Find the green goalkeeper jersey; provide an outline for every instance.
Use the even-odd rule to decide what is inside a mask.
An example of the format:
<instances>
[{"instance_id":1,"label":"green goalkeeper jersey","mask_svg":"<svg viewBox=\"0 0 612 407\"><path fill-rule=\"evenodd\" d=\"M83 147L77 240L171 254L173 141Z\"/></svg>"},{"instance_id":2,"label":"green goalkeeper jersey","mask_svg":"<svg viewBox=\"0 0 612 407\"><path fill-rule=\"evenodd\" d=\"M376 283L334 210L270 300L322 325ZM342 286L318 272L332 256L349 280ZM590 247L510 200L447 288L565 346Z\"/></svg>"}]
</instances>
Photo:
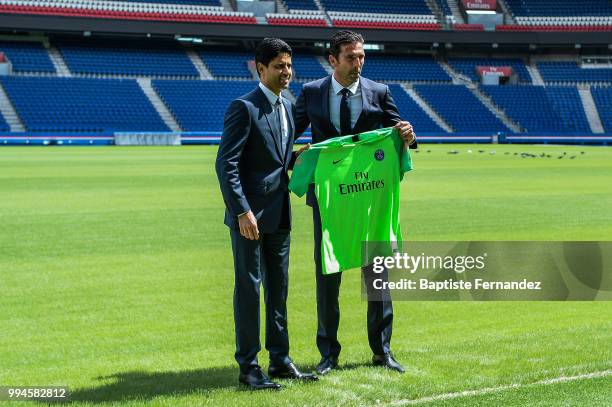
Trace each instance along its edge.
<instances>
[{"instance_id":1,"label":"green goalkeeper jersey","mask_svg":"<svg viewBox=\"0 0 612 407\"><path fill-rule=\"evenodd\" d=\"M321 249L323 274L330 274L371 264L374 256L386 256L391 254L395 242L402 242L399 215L400 193L399 186L405 172L413 168L410 154L396 130L392 128L386 128L351 136L336 137L313 145L298 157L288 188L297 195L302 197L313 182L321 217L322 235Z\"/></svg>"}]
</instances>

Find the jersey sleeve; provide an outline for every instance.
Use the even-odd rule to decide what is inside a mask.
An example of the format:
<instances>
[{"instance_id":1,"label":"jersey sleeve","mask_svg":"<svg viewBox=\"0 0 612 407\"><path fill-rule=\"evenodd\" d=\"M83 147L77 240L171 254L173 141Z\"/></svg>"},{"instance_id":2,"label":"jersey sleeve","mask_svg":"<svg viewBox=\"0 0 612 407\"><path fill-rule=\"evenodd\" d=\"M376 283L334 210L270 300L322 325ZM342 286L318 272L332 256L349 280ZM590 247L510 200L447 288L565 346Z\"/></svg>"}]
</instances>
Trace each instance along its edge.
<instances>
[{"instance_id":1,"label":"jersey sleeve","mask_svg":"<svg viewBox=\"0 0 612 407\"><path fill-rule=\"evenodd\" d=\"M298 196L301 197L306 193L310 184L314 182L315 171L318 160L320 149L315 148L311 148L301 153L296 161L289 184L289 189Z\"/></svg>"},{"instance_id":2,"label":"jersey sleeve","mask_svg":"<svg viewBox=\"0 0 612 407\"><path fill-rule=\"evenodd\" d=\"M398 132L393 130L393 140L397 151L399 156L400 180L402 180L405 172L412 171L413 167L410 151L405 145Z\"/></svg>"}]
</instances>

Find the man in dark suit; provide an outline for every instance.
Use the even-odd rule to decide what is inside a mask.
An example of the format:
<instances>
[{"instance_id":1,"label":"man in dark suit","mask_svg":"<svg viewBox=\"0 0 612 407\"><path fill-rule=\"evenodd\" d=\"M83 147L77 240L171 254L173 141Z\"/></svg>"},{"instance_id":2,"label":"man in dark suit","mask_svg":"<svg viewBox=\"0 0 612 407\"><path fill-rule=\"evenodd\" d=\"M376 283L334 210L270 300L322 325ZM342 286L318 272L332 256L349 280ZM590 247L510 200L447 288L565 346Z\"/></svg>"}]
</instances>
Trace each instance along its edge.
<instances>
[{"instance_id":1,"label":"man in dark suit","mask_svg":"<svg viewBox=\"0 0 612 407\"><path fill-rule=\"evenodd\" d=\"M269 376L309 380L317 380L316 376L300 372L289 356L286 301L287 297L291 218L288 188L288 170L300 151L292 153L295 131L293 119L294 106L280 94L287 87L292 75L291 48L281 39L265 38L256 50L256 65L260 80L258 87L249 93L234 100L227 109L224 121L224 127L216 162L216 170L225 204L225 223L230 229L235 271L234 312L236 347L235 357L240 367L239 381L255 389L276 389L281 386L263 373L258 363L257 355L261 348L259 330L260 325L259 304L260 282L264 285L266 338L265 345L270 357Z\"/></svg>"},{"instance_id":2,"label":"man in dark suit","mask_svg":"<svg viewBox=\"0 0 612 407\"><path fill-rule=\"evenodd\" d=\"M350 31L339 31L331 38L329 61L334 70L332 75L304 85L296 104L295 126L298 137L310 124L314 143L320 142L332 137L360 133L380 128L393 126L397 127L406 144L416 149L416 139L410 123L401 120L398 110L390 93L388 86L360 77L365 57L363 45L364 41L361 35ZM322 375L337 367L341 346L337 337L340 314L338 299L342 273L323 275L321 264L321 218L314 190L311 184L306 201L313 209L314 237L314 254L316 273L318 325L317 336L317 345L322 357L316 371ZM368 336L370 346L373 352L373 363L400 372L405 372L403 368L396 360L390 350L393 315L392 302L388 301L369 301L367 314ZM368 268L363 269L364 276L372 275Z\"/></svg>"}]
</instances>

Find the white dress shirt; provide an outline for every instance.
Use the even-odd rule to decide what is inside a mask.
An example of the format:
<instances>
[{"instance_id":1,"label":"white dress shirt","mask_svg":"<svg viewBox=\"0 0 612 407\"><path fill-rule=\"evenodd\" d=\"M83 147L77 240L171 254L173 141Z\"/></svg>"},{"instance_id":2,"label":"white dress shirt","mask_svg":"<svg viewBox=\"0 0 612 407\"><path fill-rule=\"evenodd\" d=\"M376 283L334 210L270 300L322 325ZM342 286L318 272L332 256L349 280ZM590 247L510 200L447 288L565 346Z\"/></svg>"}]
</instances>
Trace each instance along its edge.
<instances>
[{"instance_id":1,"label":"white dress shirt","mask_svg":"<svg viewBox=\"0 0 612 407\"><path fill-rule=\"evenodd\" d=\"M340 105L342 98L341 92L344 88L332 75L329 99L330 120L338 132L341 133L340 118ZM360 83L359 79L346 88L349 90L348 102L350 111L351 129L353 129L361 113L363 106Z\"/></svg>"},{"instance_id":2,"label":"white dress shirt","mask_svg":"<svg viewBox=\"0 0 612 407\"><path fill-rule=\"evenodd\" d=\"M264 93L271 105L274 111L276 108L276 104L279 98L281 102L278 108L280 109L281 126L282 136L281 143L282 141L281 151L284 153L286 150L288 139L288 130L287 113L283 101L282 95L277 95L260 82L259 85L260 88Z\"/></svg>"}]
</instances>

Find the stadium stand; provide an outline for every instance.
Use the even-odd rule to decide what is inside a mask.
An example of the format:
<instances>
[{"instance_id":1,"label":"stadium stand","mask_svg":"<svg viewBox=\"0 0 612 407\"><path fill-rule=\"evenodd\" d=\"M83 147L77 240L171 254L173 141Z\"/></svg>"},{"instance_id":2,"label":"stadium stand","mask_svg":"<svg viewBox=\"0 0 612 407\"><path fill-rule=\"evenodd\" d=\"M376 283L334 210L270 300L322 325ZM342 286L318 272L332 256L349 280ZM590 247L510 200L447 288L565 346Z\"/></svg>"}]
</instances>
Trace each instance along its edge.
<instances>
[{"instance_id":1,"label":"stadium stand","mask_svg":"<svg viewBox=\"0 0 612 407\"><path fill-rule=\"evenodd\" d=\"M513 15L516 16L527 16L534 17L539 16L546 17L553 16L557 17L570 16L612 16L612 3L607 0L582 0L578 1L570 0L505 0Z\"/></svg>"},{"instance_id":2,"label":"stadium stand","mask_svg":"<svg viewBox=\"0 0 612 407\"><path fill-rule=\"evenodd\" d=\"M482 90L491 97L495 104L502 108L514 121L519 123L527 132L536 133L575 133L579 132L590 133L591 131L576 88L562 87L553 87L547 88L539 86L506 85L508 86L481 86Z\"/></svg>"},{"instance_id":3,"label":"stadium stand","mask_svg":"<svg viewBox=\"0 0 612 407\"><path fill-rule=\"evenodd\" d=\"M0 132L6 132L10 131L10 127L1 114L0 116Z\"/></svg>"},{"instance_id":4,"label":"stadium stand","mask_svg":"<svg viewBox=\"0 0 612 407\"><path fill-rule=\"evenodd\" d=\"M323 67L316 56L294 51L294 56L293 54L292 59L294 74L294 78L299 80L308 79L317 79L328 75L328 72Z\"/></svg>"},{"instance_id":5,"label":"stadium stand","mask_svg":"<svg viewBox=\"0 0 612 407\"><path fill-rule=\"evenodd\" d=\"M449 125L457 132L512 132L502 122L477 99L475 95L462 85L441 85L421 84L419 85L414 85L414 89L438 114L442 116Z\"/></svg>"},{"instance_id":6,"label":"stadium stand","mask_svg":"<svg viewBox=\"0 0 612 407\"><path fill-rule=\"evenodd\" d=\"M253 90L258 83L254 81L232 81L226 80L208 81L154 80L151 84L172 113L182 128L187 131L222 131L224 113L232 100Z\"/></svg>"},{"instance_id":7,"label":"stadium stand","mask_svg":"<svg viewBox=\"0 0 612 407\"><path fill-rule=\"evenodd\" d=\"M268 24L275 25L308 26L317 27L326 27L327 23L323 16L319 14L284 14L269 13L265 15Z\"/></svg>"},{"instance_id":8,"label":"stadium stand","mask_svg":"<svg viewBox=\"0 0 612 407\"><path fill-rule=\"evenodd\" d=\"M39 132L102 132L125 131L165 131L169 130L148 100L135 80L44 77L10 77L0 77L0 81L10 98L20 118L28 131Z\"/></svg>"},{"instance_id":9,"label":"stadium stand","mask_svg":"<svg viewBox=\"0 0 612 407\"><path fill-rule=\"evenodd\" d=\"M454 70L462 74L467 76L474 81L480 81L476 69L477 66L493 66L497 67L504 66L510 66L518 76L520 82L531 83L531 78L524 62L524 61L518 58L497 59L491 58L449 58L448 62Z\"/></svg>"},{"instance_id":10,"label":"stadium stand","mask_svg":"<svg viewBox=\"0 0 612 407\"><path fill-rule=\"evenodd\" d=\"M399 1L394 0L361 1L355 0L321 0L322 4L328 12L368 13L396 14L415 15L432 15L432 11L424 0Z\"/></svg>"},{"instance_id":11,"label":"stadium stand","mask_svg":"<svg viewBox=\"0 0 612 407\"><path fill-rule=\"evenodd\" d=\"M163 45L144 42L127 41L115 42L107 41L103 42L99 41L94 42L90 41L64 41L56 44L71 72L85 74L101 74L128 75L197 77L198 73L184 50L175 45Z\"/></svg>"},{"instance_id":12,"label":"stadium stand","mask_svg":"<svg viewBox=\"0 0 612 407\"><path fill-rule=\"evenodd\" d=\"M94 0L61 0L49 1L27 0L5 0L0 5L0 12L16 14L36 14L73 17L102 18L119 19L211 23L252 24L258 23L252 12L246 12L225 11L223 7L186 4L169 4L165 2L161 3Z\"/></svg>"},{"instance_id":13,"label":"stadium stand","mask_svg":"<svg viewBox=\"0 0 612 407\"><path fill-rule=\"evenodd\" d=\"M46 50L40 42L0 42L0 51L4 53L12 64L14 72L34 72L55 73L56 71L54 66Z\"/></svg>"},{"instance_id":14,"label":"stadium stand","mask_svg":"<svg viewBox=\"0 0 612 407\"><path fill-rule=\"evenodd\" d=\"M253 53L244 51L227 51L219 49L206 49L198 53L212 75L219 78L245 78L252 79L252 75L248 68L248 60L254 60Z\"/></svg>"},{"instance_id":15,"label":"stadium stand","mask_svg":"<svg viewBox=\"0 0 612 407\"><path fill-rule=\"evenodd\" d=\"M317 11L319 10L316 4L313 0L283 0L285 7L290 10L306 10Z\"/></svg>"},{"instance_id":16,"label":"stadium stand","mask_svg":"<svg viewBox=\"0 0 612 407\"><path fill-rule=\"evenodd\" d=\"M505 0L517 25L498 26L496 30L503 31L612 31L612 3L608 0L583 0L579 1L569 0Z\"/></svg>"},{"instance_id":17,"label":"stadium stand","mask_svg":"<svg viewBox=\"0 0 612 407\"><path fill-rule=\"evenodd\" d=\"M606 132L612 133L612 87L591 87L591 93L596 104L603 127Z\"/></svg>"},{"instance_id":18,"label":"stadium stand","mask_svg":"<svg viewBox=\"0 0 612 407\"><path fill-rule=\"evenodd\" d=\"M438 133L445 131L435 123L427 114L405 91L399 84L389 84L389 88L391 93L400 113L401 117L408 119L417 133L428 132Z\"/></svg>"},{"instance_id":19,"label":"stadium stand","mask_svg":"<svg viewBox=\"0 0 612 407\"><path fill-rule=\"evenodd\" d=\"M431 10L425 0L417 0L400 2L391 0L384 0L373 2L346 0L322 0L321 2L327 11L335 27L372 28L400 29L409 30L438 30L442 27Z\"/></svg>"},{"instance_id":20,"label":"stadium stand","mask_svg":"<svg viewBox=\"0 0 612 407\"><path fill-rule=\"evenodd\" d=\"M566 83L608 83L612 84L612 67L608 68L581 68L576 61L549 61L547 62L538 62L537 66L545 82Z\"/></svg>"},{"instance_id":21,"label":"stadium stand","mask_svg":"<svg viewBox=\"0 0 612 407\"><path fill-rule=\"evenodd\" d=\"M440 66L440 64L430 57L421 57L391 56L369 53L366 57L366 61L363 70L363 76L374 80L409 81L440 82L449 82L452 80L448 73Z\"/></svg>"}]
</instances>

